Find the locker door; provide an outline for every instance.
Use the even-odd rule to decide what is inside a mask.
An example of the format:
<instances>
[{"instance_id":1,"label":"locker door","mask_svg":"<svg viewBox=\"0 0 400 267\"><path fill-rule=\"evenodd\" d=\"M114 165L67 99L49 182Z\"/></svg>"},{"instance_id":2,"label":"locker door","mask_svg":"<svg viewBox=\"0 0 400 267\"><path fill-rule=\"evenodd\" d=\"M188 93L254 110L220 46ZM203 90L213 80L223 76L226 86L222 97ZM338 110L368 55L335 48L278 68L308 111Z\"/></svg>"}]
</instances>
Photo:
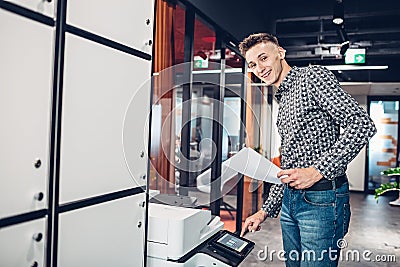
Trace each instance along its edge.
<instances>
[{"instance_id":1,"label":"locker door","mask_svg":"<svg viewBox=\"0 0 400 267\"><path fill-rule=\"evenodd\" d=\"M55 4L56 0L49 0L51 1L45 0L9 0L9 2L11 2L15 4L31 10L36 12L47 16L53 18L55 17L55 9L56 5Z\"/></svg>"},{"instance_id":2,"label":"locker door","mask_svg":"<svg viewBox=\"0 0 400 267\"><path fill-rule=\"evenodd\" d=\"M59 225L58 267L86 267L90 266L103 267L115 266L122 267L130 267L143 266L145 241L144 239L145 217L145 209L144 205L145 197L145 192L137 195L67 212L60 214Z\"/></svg>"},{"instance_id":3,"label":"locker door","mask_svg":"<svg viewBox=\"0 0 400 267\"><path fill-rule=\"evenodd\" d=\"M146 151L147 145L145 120L149 112L150 94L150 83L141 85L150 79L150 62L140 58L121 52L67 33L65 59L61 154L60 185L60 202L64 203L116 191L145 185L147 180L140 178L147 173L147 157L141 157L141 151ZM129 159L134 161L132 172L132 177L125 162L124 154L123 129L125 114L131 100L135 95L135 106L138 111L132 123L136 130L131 136L130 151L135 151L135 155Z\"/></svg>"},{"instance_id":4,"label":"locker door","mask_svg":"<svg viewBox=\"0 0 400 267\"><path fill-rule=\"evenodd\" d=\"M0 262L2 267L31 266L39 267L44 266L45 243L46 237L46 230L45 225L46 221L44 218L37 220L3 228L0 229Z\"/></svg>"},{"instance_id":5,"label":"locker door","mask_svg":"<svg viewBox=\"0 0 400 267\"><path fill-rule=\"evenodd\" d=\"M87 0L72 0L67 2L67 23L74 26L123 44L149 54L151 54L152 48L148 41L152 39L153 31L152 27L153 23L154 0L123 0L109 1Z\"/></svg>"},{"instance_id":6,"label":"locker door","mask_svg":"<svg viewBox=\"0 0 400 267\"><path fill-rule=\"evenodd\" d=\"M51 93L52 83L52 74L53 28L0 9L0 57L1 61L0 68L0 160L1 164L0 173L0 218L45 208L47 203L46 180L48 171Z\"/></svg>"}]
</instances>

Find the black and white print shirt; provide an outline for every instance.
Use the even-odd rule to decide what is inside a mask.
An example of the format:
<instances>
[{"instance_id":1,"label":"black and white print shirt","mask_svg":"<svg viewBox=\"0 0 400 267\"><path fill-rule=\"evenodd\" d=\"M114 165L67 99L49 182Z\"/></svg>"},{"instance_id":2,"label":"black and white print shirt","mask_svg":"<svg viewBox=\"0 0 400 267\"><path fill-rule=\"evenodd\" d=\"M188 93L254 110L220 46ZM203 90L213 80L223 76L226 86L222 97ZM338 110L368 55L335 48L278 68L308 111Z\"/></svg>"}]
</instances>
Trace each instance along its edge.
<instances>
[{"instance_id":1,"label":"black and white print shirt","mask_svg":"<svg viewBox=\"0 0 400 267\"><path fill-rule=\"evenodd\" d=\"M277 123L278 129L281 139L281 169L314 167L323 175L323 179L331 180L345 173L348 164L359 152L376 132L375 126L369 116L348 93L343 90L333 73L321 66L293 67L286 76L276 92L275 96L279 104ZM273 185L266 201L262 208L271 217L277 217L281 208L283 193L283 185Z\"/></svg>"}]
</instances>

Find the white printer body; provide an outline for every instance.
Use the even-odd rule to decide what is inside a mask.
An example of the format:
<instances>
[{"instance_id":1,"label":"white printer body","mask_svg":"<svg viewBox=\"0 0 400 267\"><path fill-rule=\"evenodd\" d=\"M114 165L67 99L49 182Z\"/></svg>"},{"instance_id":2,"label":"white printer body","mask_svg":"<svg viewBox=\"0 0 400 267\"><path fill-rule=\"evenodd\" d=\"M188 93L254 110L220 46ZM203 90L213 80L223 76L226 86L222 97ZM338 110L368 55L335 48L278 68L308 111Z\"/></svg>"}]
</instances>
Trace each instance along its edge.
<instances>
[{"instance_id":1,"label":"white printer body","mask_svg":"<svg viewBox=\"0 0 400 267\"><path fill-rule=\"evenodd\" d=\"M198 209L170 206L161 204L149 203L148 252L147 262L149 267L176 266L213 266L226 267L231 266L209 255L202 253L195 253L188 259L183 262L178 261L183 257L221 230L224 225L217 216L213 219L210 211Z\"/></svg>"}]
</instances>

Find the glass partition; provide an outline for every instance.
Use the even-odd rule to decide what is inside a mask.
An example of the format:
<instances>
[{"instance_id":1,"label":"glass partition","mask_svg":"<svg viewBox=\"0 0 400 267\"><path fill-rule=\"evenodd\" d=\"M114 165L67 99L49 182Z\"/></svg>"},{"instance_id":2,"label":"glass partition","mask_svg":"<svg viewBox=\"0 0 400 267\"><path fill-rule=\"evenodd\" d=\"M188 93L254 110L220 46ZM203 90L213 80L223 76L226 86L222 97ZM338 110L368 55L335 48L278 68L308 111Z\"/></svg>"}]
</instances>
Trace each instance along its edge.
<instances>
[{"instance_id":1,"label":"glass partition","mask_svg":"<svg viewBox=\"0 0 400 267\"><path fill-rule=\"evenodd\" d=\"M242 223L242 201L243 183L238 182L242 177L235 174L224 179L224 171L221 163L233 156L243 147L244 139L245 89L244 63L236 48L225 48L225 40L219 39L223 34L218 35L214 27L200 17L196 16L194 11L185 9L179 2L173 4L169 1L157 0L154 57L153 62L154 68L153 84L154 88L151 133L151 154L150 189L159 191L158 197L152 199L165 204L210 209L213 214L219 215L225 224L225 228L231 231L239 231Z\"/></svg>"},{"instance_id":2,"label":"glass partition","mask_svg":"<svg viewBox=\"0 0 400 267\"><path fill-rule=\"evenodd\" d=\"M173 4L166 1L156 1L156 17L155 38L153 62L153 100L151 132L150 171L149 183L151 190L158 190L164 194L174 193L176 189L175 182L176 173L175 169L176 161L176 146L179 141L179 137L173 130L175 126L175 119L174 121L176 102L175 104L177 78L182 76L183 69L179 63L183 63L184 57L185 12L185 8L178 4Z\"/></svg>"},{"instance_id":3,"label":"glass partition","mask_svg":"<svg viewBox=\"0 0 400 267\"><path fill-rule=\"evenodd\" d=\"M194 29L193 55L193 70L196 71L206 70L219 69L218 64L209 64L212 63L219 63L221 58L220 51L216 46L216 32L200 18L196 16L195 20Z\"/></svg>"},{"instance_id":4,"label":"glass partition","mask_svg":"<svg viewBox=\"0 0 400 267\"><path fill-rule=\"evenodd\" d=\"M211 201L211 166L216 157L215 152L215 145L213 141L213 122L215 118L215 107L214 94L218 87L219 76L218 72L220 65L216 63L216 33L214 29L199 17L197 15L194 20L194 27L193 50L192 63L193 61L191 88L192 92L190 102L191 106L190 123L190 135L186 141L190 146L190 158L188 175L188 196L196 200L196 206L209 209Z\"/></svg>"},{"instance_id":5,"label":"glass partition","mask_svg":"<svg viewBox=\"0 0 400 267\"><path fill-rule=\"evenodd\" d=\"M397 167L398 165L398 136L399 100L382 100L370 101L369 108L369 113L377 128L377 134L369 140L368 153L368 190L374 190L382 184L395 181L395 177L391 176L383 175L382 172L390 168Z\"/></svg>"}]
</instances>

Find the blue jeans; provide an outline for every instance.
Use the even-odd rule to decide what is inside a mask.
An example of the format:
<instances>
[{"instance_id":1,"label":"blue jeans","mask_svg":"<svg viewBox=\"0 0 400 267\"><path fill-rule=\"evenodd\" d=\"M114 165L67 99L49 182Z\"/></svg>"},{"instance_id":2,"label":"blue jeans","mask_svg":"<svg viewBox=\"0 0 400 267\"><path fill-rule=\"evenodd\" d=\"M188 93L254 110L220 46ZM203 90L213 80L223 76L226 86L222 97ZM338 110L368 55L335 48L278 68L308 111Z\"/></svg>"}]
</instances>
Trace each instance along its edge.
<instances>
[{"instance_id":1,"label":"blue jeans","mask_svg":"<svg viewBox=\"0 0 400 267\"><path fill-rule=\"evenodd\" d=\"M308 191L291 189L285 186L281 215L281 224L285 254L286 266L290 267L299 266L303 267L308 266L326 267L331 266L337 266L340 255L340 248L343 248L343 238L347 232L350 218L349 191L348 183L344 183L341 187L323 191Z\"/></svg>"}]
</instances>

